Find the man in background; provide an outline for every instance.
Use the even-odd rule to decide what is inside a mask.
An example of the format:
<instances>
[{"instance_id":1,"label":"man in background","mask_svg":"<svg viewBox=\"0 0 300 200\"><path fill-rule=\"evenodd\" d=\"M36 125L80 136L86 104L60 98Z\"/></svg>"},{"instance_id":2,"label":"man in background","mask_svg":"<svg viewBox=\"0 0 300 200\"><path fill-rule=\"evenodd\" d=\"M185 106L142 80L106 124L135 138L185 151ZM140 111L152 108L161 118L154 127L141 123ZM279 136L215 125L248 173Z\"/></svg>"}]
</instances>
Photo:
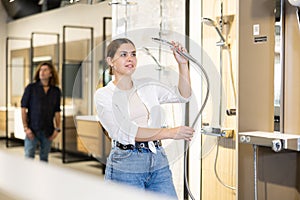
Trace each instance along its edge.
<instances>
[{"instance_id":1,"label":"man in background","mask_svg":"<svg viewBox=\"0 0 300 200\"><path fill-rule=\"evenodd\" d=\"M27 85L21 100L22 116L22 120L24 128L24 131L26 134L24 145L25 153L25 157L30 158L34 158L38 142L40 145L40 154L39 152L40 160L43 161L48 162L48 155L51 149L52 142L59 133L61 129L60 128L60 104L61 92L58 87L59 81L57 72L52 63L48 62L41 62L38 66L34 76L34 82Z\"/></svg>"}]
</instances>

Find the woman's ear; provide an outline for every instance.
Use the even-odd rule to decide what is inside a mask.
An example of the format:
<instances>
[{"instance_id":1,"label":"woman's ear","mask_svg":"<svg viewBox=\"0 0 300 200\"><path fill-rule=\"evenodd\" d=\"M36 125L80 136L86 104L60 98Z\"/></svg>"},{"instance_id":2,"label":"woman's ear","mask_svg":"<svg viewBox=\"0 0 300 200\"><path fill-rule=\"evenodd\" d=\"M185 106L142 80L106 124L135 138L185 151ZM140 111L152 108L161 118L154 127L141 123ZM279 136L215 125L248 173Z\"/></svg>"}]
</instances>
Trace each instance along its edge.
<instances>
[{"instance_id":1,"label":"woman's ear","mask_svg":"<svg viewBox=\"0 0 300 200\"><path fill-rule=\"evenodd\" d=\"M109 66L113 66L112 59L111 57L107 57L106 60L106 61Z\"/></svg>"}]
</instances>

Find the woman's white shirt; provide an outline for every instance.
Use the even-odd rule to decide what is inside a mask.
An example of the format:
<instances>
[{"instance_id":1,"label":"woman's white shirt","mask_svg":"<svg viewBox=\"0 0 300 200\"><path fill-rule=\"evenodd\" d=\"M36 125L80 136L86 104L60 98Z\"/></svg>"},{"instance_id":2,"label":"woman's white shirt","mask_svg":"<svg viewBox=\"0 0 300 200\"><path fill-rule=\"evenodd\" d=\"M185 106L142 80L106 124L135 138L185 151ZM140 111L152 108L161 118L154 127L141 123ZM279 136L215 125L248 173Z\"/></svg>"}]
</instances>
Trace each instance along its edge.
<instances>
[{"instance_id":1,"label":"woman's white shirt","mask_svg":"<svg viewBox=\"0 0 300 200\"><path fill-rule=\"evenodd\" d=\"M135 139L139 125L131 119L130 112L130 107L128 101L128 91L121 90L111 81L104 87L98 89L94 95L94 101L96 105L97 115L100 122L112 139L124 144L135 144ZM152 79L138 79L133 81L133 89L130 93L136 93L147 109L149 114L147 117L148 121L147 126L149 128L161 128L161 109L160 104L169 103L185 103L189 101L189 98L185 98L181 96L177 86L170 87Z\"/></svg>"}]
</instances>

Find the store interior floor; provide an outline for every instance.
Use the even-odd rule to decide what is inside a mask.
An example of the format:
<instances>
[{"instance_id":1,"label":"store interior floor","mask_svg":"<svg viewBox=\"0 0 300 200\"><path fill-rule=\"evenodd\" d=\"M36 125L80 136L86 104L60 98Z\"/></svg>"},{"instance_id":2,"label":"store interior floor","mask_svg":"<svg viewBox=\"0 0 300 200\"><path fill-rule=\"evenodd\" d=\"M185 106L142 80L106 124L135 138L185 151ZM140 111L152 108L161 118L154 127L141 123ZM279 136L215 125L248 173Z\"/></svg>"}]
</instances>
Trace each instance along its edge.
<instances>
[{"instance_id":1,"label":"store interior floor","mask_svg":"<svg viewBox=\"0 0 300 200\"><path fill-rule=\"evenodd\" d=\"M50 165L54 165L65 168L69 168L71 170L78 170L78 171L94 175L98 177L100 178L98 179L103 179L104 176L101 163L95 159L84 159L86 160L80 159L75 159L79 161L75 161L64 163L62 161L62 153L57 151L52 151L49 155L49 163ZM0 150L1 150L24 157L24 146L20 145L15 145L11 147L6 147L6 141L4 140L0 140ZM39 163L39 157L38 152L36 154L35 161Z\"/></svg>"}]
</instances>

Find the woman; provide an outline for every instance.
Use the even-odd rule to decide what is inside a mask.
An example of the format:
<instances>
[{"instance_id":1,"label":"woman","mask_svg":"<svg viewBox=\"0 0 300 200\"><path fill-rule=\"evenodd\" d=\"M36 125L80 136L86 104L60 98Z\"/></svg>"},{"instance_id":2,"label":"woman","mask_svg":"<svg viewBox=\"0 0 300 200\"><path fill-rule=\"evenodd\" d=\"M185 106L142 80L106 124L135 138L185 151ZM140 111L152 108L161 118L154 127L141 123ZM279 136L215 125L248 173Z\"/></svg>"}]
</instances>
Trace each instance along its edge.
<instances>
[{"instance_id":1,"label":"woman","mask_svg":"<svg viewBox=\"0 0 300 200\"><path fill-rule=\"evenodd\" d=\"M190 141L193 136L194 130L186 126L181 126L173 128L161 128L161 115L160 104L179 102L186 103L191 95L191 89L188 65L188 61L179 55L176 51L186 51L181 45L173 42L173 53L178 64L179 70L179 78L178 87L170 88L155 81L142 79L138 80L132 79L132 75L137 67L136 48L131 40L124 38L120 38L112 41L107 48L107 56L106 60L115 79L110 82L104 87L97 90L94 97L97 111L97 115L103 127L105 128L112 140L112 148L106 164L105 179L127 184L149 191L156 192L177 198L168 161L160 141L164 139L182 139Z\"/></svg>"}]
</instances>

